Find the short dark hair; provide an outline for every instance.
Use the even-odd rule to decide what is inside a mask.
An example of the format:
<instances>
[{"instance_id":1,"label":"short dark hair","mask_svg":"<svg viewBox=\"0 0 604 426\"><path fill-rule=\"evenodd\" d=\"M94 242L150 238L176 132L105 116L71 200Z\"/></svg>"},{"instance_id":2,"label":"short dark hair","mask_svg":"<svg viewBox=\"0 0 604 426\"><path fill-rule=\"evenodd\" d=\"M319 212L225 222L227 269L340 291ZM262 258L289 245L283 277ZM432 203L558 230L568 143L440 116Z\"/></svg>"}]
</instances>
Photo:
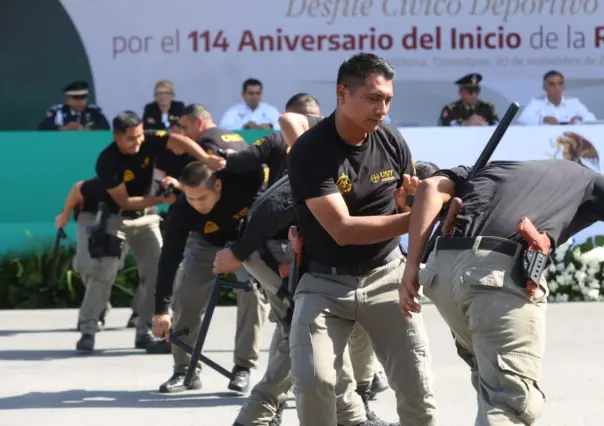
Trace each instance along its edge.
<instances>
[{"instance_id":1,"label":"short dark hair","mask_svg":"<svg viewBox=\"0 0 604 426\"><path fill-rule=\"evenodd\" d=\"M292 97L288 100L285 107L286 111L289 111L307 115L311 112L313 112L320 107L319 103L317 99L311 95L306 93L298 93Z\"/></svg>"},{"instance_id":2,"label":"short dark hair","mask_svg":"<svg viewBox=\"0 0 604 426\"><path fill-rule=\"evenodd\" d=\"M250 86L260 86L260 87L262 91L263 86L260 80L253 78L249 78L243 82L242 88L242 92L246 92L249 85Z\"/></svg>"},{"instance_id":3,"label":"short dark hair","mask_svg":"<svg viewBox=\"0 0 604 426\"><path fill-rule=\"evenodd\" d=\"M198 161L195 161L188 164L183 170L179 181L185 186L192 187L203 185L211 189L216 180L216 176L212 169L206 165Z\"/></svg>"},{"instance_id":4,"label":"short dark hair","mask_svg":"<svg viewBox=\"0 0 604 426\"><path fill-rule=\"evenodd\" d=\"M342 63L338 71L337 84L345 86L352 89L363 84L368 76L372 74L377 74L388 80L393 80L396 74L394 69L390 63L385 59L372 53L366 53L362 52L352 56Z\"/></svg>"},{"instance_id":5,"label":"short dark hair","mask_svg":"<svg viewBox=\"0 0 604 426\"><path fill-rule=\"evenodd\" d=\"M562 73L558 71L554 70L550 70L544 74L543 79L544 82L548 80L549 78L555 76L559 76L563 81L564 79L564 77Z\"/></svg>"},{"instance_id":6,"label":"short dark hair","mask_svg":"<svg viewBox=\"0 0 604 426\"><path fill-rule=\"evenodd\" d=\"M435 163L419 161L415 163L415 167L416 175L421 181L430 177L440 169Z\"/></svg>"},{"instance_id":7,"label":"short dark hair","mask_svg":"<svg viewBox=\"0 0 604 426\"><path fill-rule=\"evenodd\" d=\"M195 120L197 118L201 118L206 121L211 121L212 117L208 109L204 106L200 104L188 104L183 111L183 116L188 116L191 120Z\"/></svg>"},{"instance_id":8,"label":"short dark hair","mask_svg":"<svg viewBox=\"0 0 604 426\"><path fill-rule=\"evenodd\" d=\"M141 119L136 112L127 110L119 113L113 118L112 122L113 132L120 134L125 133L128 129L136 127L142 123Z\"/></svg>"}]
</instances>

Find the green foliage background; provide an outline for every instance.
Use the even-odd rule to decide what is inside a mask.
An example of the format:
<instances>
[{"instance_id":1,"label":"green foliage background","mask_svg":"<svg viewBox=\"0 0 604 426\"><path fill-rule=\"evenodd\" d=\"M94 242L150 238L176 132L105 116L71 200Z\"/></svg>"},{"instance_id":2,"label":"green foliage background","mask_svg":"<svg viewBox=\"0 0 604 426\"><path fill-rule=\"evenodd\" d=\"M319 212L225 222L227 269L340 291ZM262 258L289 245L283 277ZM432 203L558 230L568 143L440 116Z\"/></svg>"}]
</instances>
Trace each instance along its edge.
<instances>
[{"instance_id":1,"label":"green foliage background","mask_svg":"<svg viewBox=\"0 0 604 426\"><path fill-rule=\"evenodd\" d=\"M0 260L0 309L42 309L65 308L78 308L83 298L85 287L79 275L72 267L72 261L75 254L75 247L68 245L61 246L56 254L58 258L56 271L52 280L47 285L45 281L53 262L53 246L39 243L30 232L26 233L35 245L33 251L7 253ZM138 270L132 255L128 255L124 267L118 274L111 296L111 303L113 307L130 307L132 298L139 281ZM223 290L220 301L220 305L235 305L236 297L232 290Z\"/></svg>"}]
</instances>

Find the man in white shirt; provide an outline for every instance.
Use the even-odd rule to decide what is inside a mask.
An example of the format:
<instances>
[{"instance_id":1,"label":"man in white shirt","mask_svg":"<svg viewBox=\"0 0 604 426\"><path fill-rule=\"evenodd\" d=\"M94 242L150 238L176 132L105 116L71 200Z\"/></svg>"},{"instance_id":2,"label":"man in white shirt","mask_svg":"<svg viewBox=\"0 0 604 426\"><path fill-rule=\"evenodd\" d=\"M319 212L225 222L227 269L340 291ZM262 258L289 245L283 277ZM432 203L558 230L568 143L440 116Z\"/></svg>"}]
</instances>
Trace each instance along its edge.
<instances>
[{"instance_id":1,"label":"man in white shirt","mask_svg":"<svg viewBox=\"0 0 604 426\"><path fill-rule=\"evenodd\" d=\"M243 101L229 108L224 114L220 123L220 127L227 130L254 129L267 129L280 130L278 120L280 113L277 108L261 101L263 84L257 79L247 79L243 84L243 88L242 95Z\"/></svg>"},{"instance_id":2,"label":"man in white shirt","mask_svg":"<svg viewBox=\"0 0 604 426\"><path fill-rule=\"evenodd\" d=\"M548 71L543 78L543 88L546 94L532 99L524 109L517 121L520 124L527 125L554 124L579 124L586 121L595 121L596 117L576 98L568 98L563 96L564 88L564 77L559 71Z\"/></svg>"}]
</instances>

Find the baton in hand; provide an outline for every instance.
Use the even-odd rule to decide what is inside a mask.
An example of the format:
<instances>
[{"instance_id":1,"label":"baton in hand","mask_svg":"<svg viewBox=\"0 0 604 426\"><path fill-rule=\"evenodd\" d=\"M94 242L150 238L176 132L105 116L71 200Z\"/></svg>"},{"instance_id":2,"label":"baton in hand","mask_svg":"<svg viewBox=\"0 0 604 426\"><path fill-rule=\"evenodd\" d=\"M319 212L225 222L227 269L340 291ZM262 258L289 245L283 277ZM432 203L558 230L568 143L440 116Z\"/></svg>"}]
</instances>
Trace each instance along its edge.
<instances>
[{"instance_id":1,"label":"baton in hand","mask_svg":"<svg viewBox=\"0 0 604 426\"><path fill-rule=\"evenodd\" d=\"M61 240L67 238L67 235L62 228L58 228L52 253L52 261L50 269L47 272L45 278L45 287L49 287L54 279L59 259L59 252Z\"/></svg>"},{"instance_id":2,"label":"baton in hand","mask_svg":"<svg viewBox=\"0 0 604 426\"><path fill-rule=\"evenodd\" d=\"M486 166L510 125L520 108L519 104L515 102L509 106L501 120L498 124L482 152L466 178L466 181L470 179L478 172ZM433 250L437 237L443 234L443 228L444 224L441 223L429 242L425 252L423 261L425 262L428 254ZM448 222L451 226L447 233L450 234L454 225L455 219L452 214L448 214ZM452 200L449 206L450 209L456 209L461 207L458 202Z\"/></svg>"}]
</instances>

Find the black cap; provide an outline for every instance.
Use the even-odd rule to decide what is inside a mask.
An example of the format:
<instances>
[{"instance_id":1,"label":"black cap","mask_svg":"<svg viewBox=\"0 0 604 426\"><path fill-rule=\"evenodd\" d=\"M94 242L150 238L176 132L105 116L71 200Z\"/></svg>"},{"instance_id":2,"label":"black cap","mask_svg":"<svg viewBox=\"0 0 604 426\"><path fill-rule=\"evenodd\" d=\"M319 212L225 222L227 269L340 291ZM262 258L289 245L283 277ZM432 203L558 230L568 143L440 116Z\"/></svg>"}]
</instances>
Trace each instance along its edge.
<instances>
[{"instance_id":1,"label":"black cap","mask_svg":"<svg viewBox=\"0 0 604 426\"><path fill-rule=\"evenodd\" d=\"M64 88L64 93L68 96L86 96L89 92L88 87L89 89L88 83L81 81L77 81L71 83Z\"/></svg>"},{"instance_id":2,"label":"black cap","mask_svg":"<svg viewBox=\"0 0 604 426\"><path fill-rule=\"evenodd\" d=\"M478 88L479 84L482 79L481 75L477 73L473 73L466 75L461 78L454 83L459 86L461 88Z\"/></svg>"}]
</instances>

